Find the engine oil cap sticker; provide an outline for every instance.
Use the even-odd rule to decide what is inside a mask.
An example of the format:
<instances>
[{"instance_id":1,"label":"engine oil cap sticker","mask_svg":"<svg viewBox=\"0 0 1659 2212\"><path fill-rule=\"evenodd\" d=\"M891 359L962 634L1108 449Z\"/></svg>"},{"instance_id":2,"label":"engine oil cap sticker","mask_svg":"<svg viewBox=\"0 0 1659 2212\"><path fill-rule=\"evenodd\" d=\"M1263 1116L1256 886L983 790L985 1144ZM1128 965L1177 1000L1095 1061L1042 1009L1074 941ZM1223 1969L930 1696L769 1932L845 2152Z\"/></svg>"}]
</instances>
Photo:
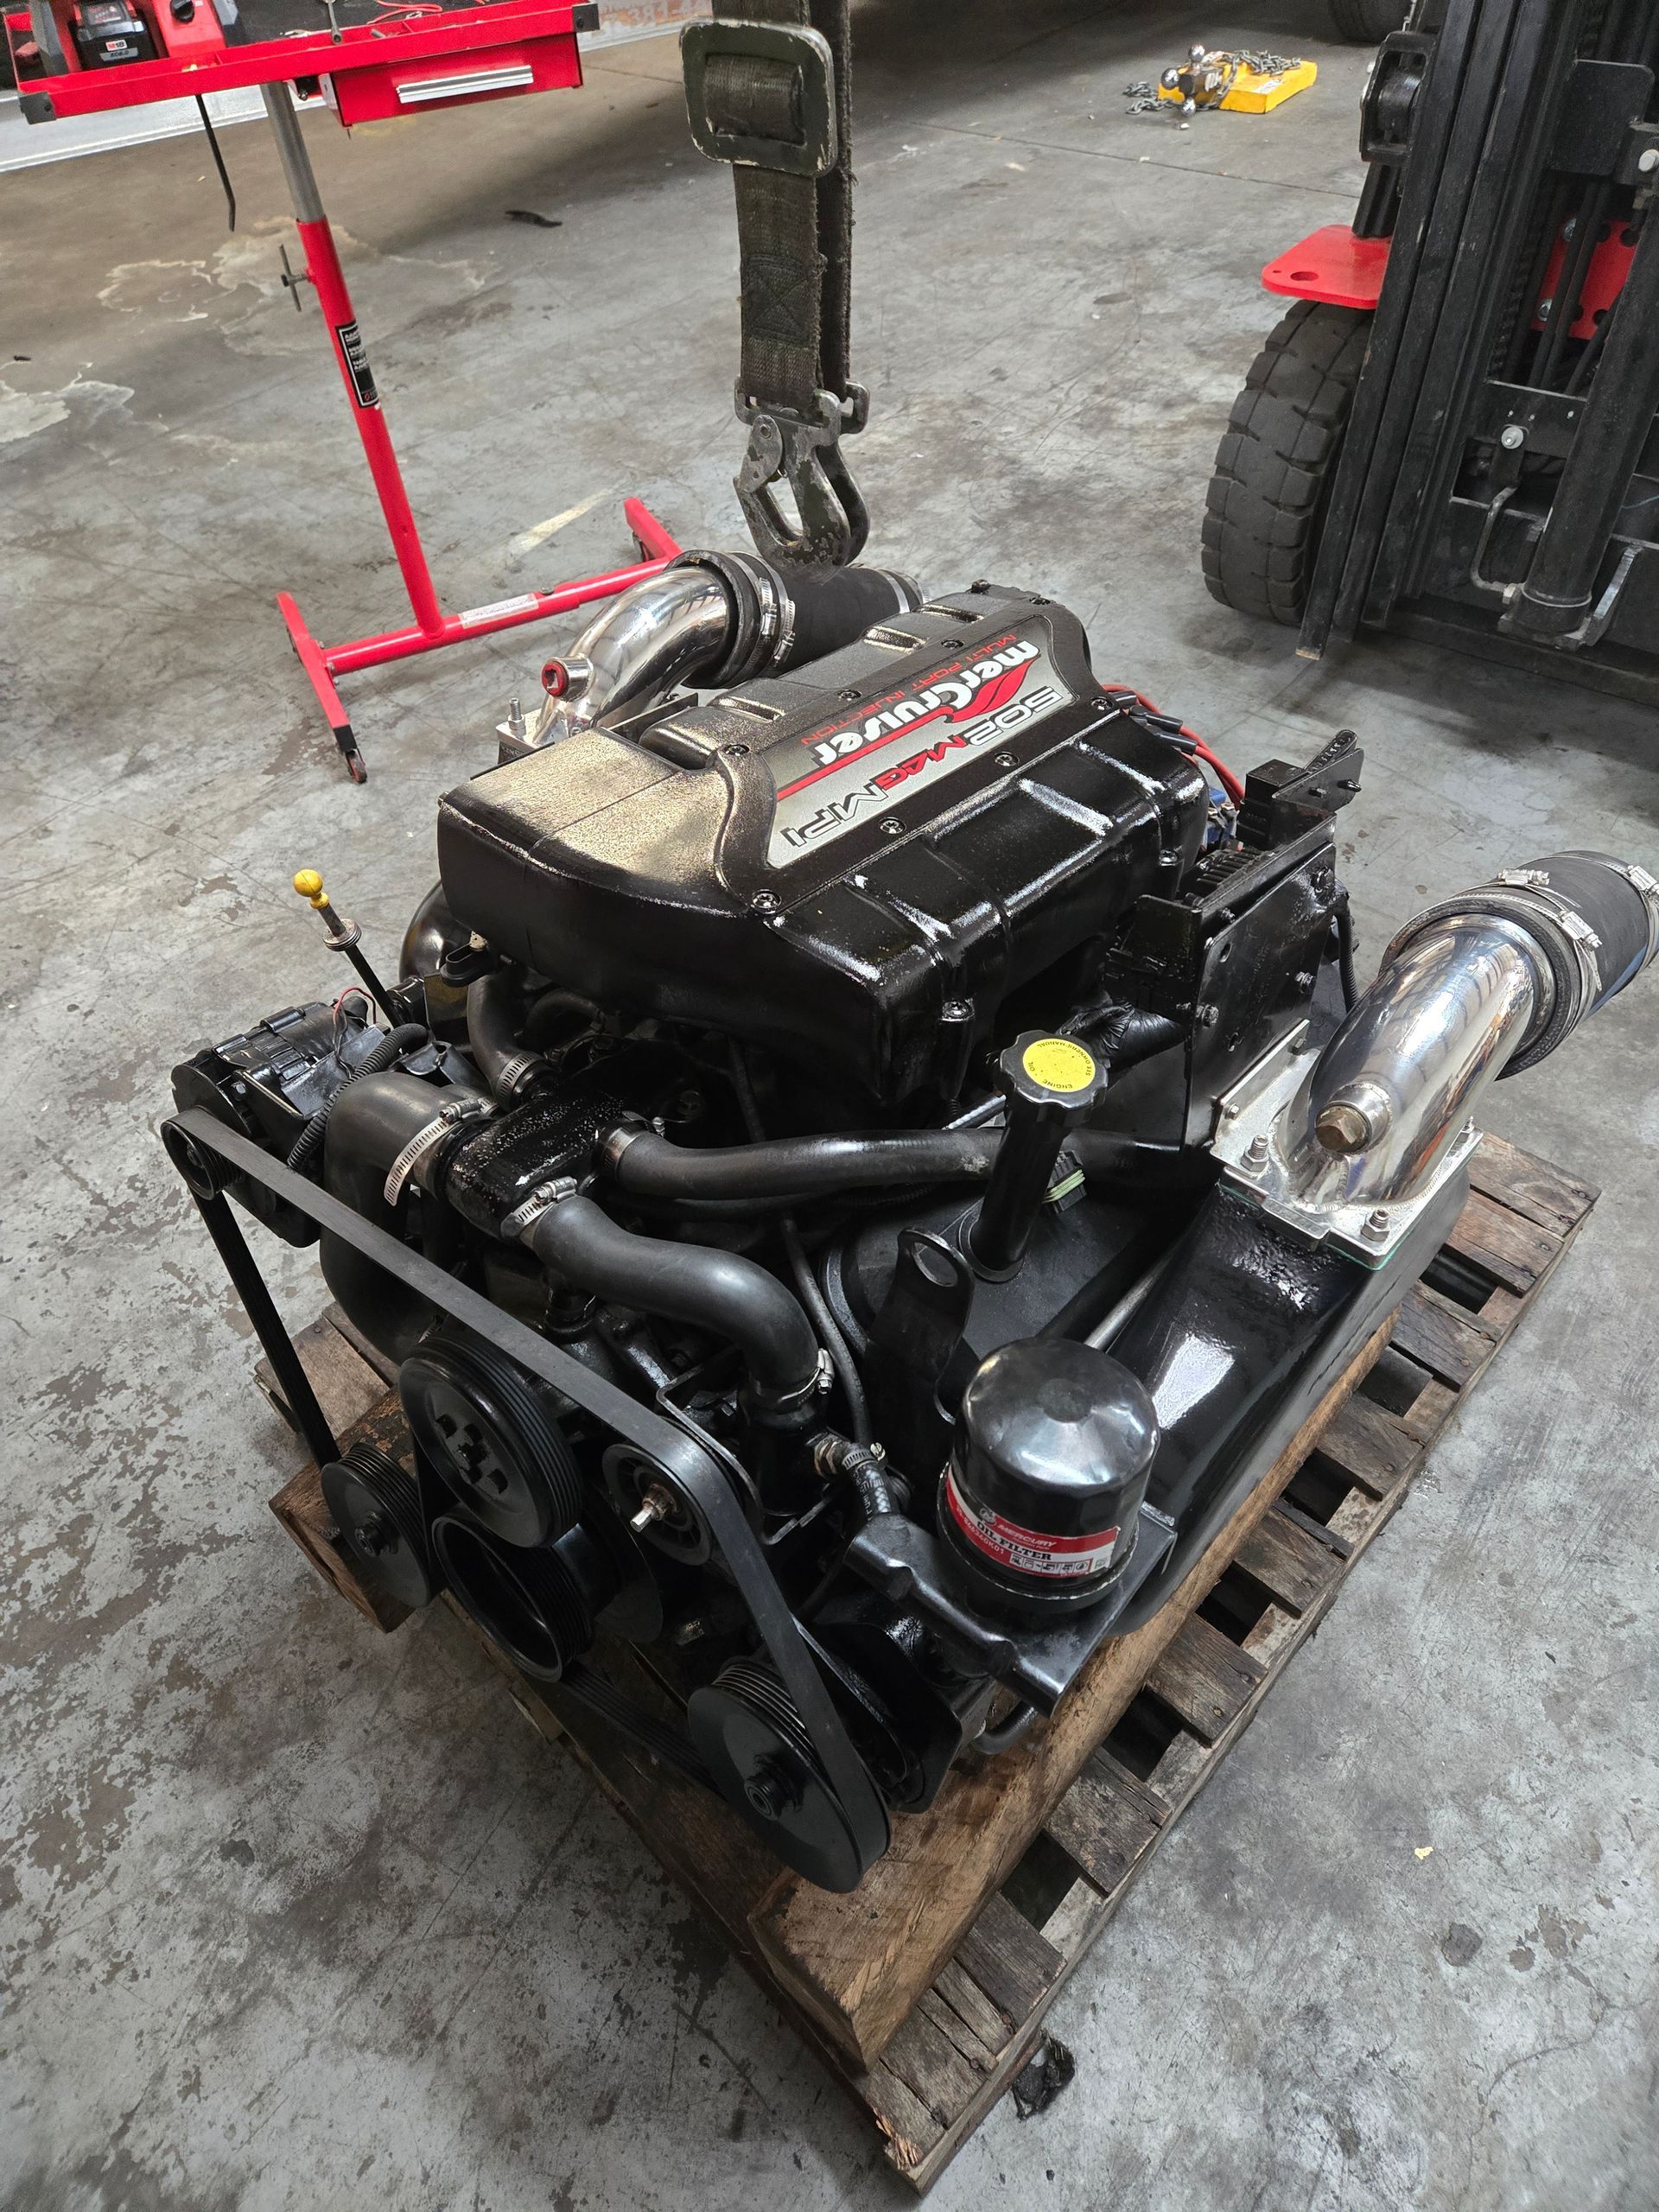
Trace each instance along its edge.
<instances>
[{"instance_id":1,"label":"engine oil cap sticker","mask_svg":"<svg viewBox=\"0 0 1659 2212\"><path fill-rule=\"evenodd\" d=\"M1096 1065L1091 1054L1076 1041L1058 1037L1044 1037L1028 1046L1020 1058L1025 1074L1036 1084L1056 1093L1069 1094L1086 1090L1096 1078Z\"/></svg>"},{"instance_id":2,"label":"engine oil cap sticker","mask_svg":"<svg viewBox=\"0 0 1659 2212\"><path fill-rule=\"evenodd\" d=\"M779 787L767 857L772 867L785 866L856 826L880 818L895 798L947 777L983 748L1072 701L1074 694L1060 682L1041 642L1010 631L939 664L914 679L772 748L769 755Z\"/></svg>"}]
</instances>

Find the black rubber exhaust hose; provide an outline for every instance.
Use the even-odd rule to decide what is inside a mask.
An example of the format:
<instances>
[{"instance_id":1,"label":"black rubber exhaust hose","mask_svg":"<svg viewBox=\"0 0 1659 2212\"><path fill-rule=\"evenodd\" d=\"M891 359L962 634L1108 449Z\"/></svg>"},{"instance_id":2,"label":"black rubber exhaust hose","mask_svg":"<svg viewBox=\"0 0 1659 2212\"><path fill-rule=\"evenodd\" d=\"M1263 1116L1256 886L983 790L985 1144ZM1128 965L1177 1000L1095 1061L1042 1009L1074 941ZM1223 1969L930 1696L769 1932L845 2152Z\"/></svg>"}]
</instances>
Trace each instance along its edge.
<instances>
[{"instance_id":1,"label":"black rubber exhaust hose","mask_svg":"<svg viewBox=\"0 0 1659 2212\"><path fill-rule=\"evenodd\" d=\"M743 1146L701 1149L680 1146L652 1131L642 1131L613 1151L602 1141L599 1153L620 1191L644 1198L685 1200L811 1198L873 1187L988 1179L1001 1138L1000 1128L986 1127L969 1130L845 1135L771 1140ZM1174 1166L1185 1156L1179 1145L1149 1143L1104 1130L1074 1131L1066 1141L1088 1179L1112 1180Z\"/></svg>"},{"instance_id":2,"label":"black rubber exhaust hose","mask_svg":"<svg viewBox=\"0 0 1659 2212\"><path fill-rule=\"evenodd\" d=\"M1575 849L1548 855L1511 873L1508 880L1495 880L1439 903L1412 919L1383 954L1383 968L1426 930L1442 919L1488 915L1523 931L1548 963L1554 982L1552 1004L1502 1071L1510 1077L1544 1059L1585 1020L1624 989L1653 959L1659 931L1659 894L1643 892L1614 857L1596 852ZM1574 944L1559 918L1531 897L1528 879L1535 876L1551 899L1562 900L1594 938L1594 961L1600 985L1592 996L1587 990Z\"/></svg>"},{"instance_id":3,"label":"black rubber exhaust hose","mask_svg":"<svg viewBox=\"0 0 1659 2212\"><path fill-rule=\"evenodd\" d=\"M869 628L914 607L920 596L906 579L871 568L849 567L811 576L790 576L785 586L795 609L794 637L787 655L773 672L780 673L810 664L861 637Z\"/></svg>"},{"instance_id":4,"label":"black rubber exhaust hose","mask_svg":"<svg viewBox=\"0 0 1659 2212\"><path fill-rule=\"evenodd\" d=\"M772 1403L800 1397L817 1376L820 1347L798 1299L760 1264L715 1248L645 1236L619 1227L591 1200L573 1195L553 1205L532 1227L527 1243L539 1261L578 1287L626 1307L686 1322L736 1344L757 1391Z\"/></svg>"},{"instance_id":5,"label":"black rubber exhaust hose","mask_svg":"<svg viewBox=\"0 0 1659 2212\"><path fill-rule=\"evenodd\" d=\"M385 1071L360 1078L338 1094L328 1130L323 1165L323 1187L370 1224L396 1235L397 1211L385 1202L384 1185L388 1169L410 1138L430 1123L446 1102L461 1095L452 1088L441 1090L410 1075ZM329 1289L355 1325L382 1351L401 1362L438 1318L435 1309L344 1241L323 1232L319 1248L321 1269Z\"/></svg>"},{"instance_id":6,"label":"black rubber exhaust hose","mask_svg":"<svg viewBox=\"0 0 1659 2212\"><path fill-rule=\"evenodd\" d=\"M474 981L468 988L466 1007L469 1051L492 1094L504 1103L510 1103L531 1086L553 1072L548 1060L520 1042L518 993L514 976L506 969L497 969Z\"/></svg>"},{"instance_id":7,"label":"black rubber exhaust hose","mask_svg":"<svg viewBox=\"0 0 1659 2212\"><path fill-rule=\"evenodd\" d=\"M674 565L700 568L717 575L728 597L730 617L724 648L695 672L698 688L723 689L761 675L779 676L854 643L871 627L921 606L922 590L910 577L871 568L850 567L812 575L785 575L751 553L732 555L708 550L683 553ZM762 619L765 599L753 572L766 570L778 597L793 608L793 624L787 646L778 658Z\"/></svg>"}]
</instances>

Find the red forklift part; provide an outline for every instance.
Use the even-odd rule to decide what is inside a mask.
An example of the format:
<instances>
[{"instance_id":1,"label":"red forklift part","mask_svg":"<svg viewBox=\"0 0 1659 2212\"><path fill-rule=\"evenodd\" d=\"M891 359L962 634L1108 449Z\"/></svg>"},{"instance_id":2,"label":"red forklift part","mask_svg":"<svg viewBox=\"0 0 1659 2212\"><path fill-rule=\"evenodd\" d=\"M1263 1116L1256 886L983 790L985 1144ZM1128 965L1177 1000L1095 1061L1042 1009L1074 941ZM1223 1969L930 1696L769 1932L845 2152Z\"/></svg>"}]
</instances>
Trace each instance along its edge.
<instances>
[{"instance_id":1,"label":"red forklift part","mask_svg":"<svg viewBox=\"0 0 1659 2212\"><path fill-rule=\"evenodd\" d=\"M1268 264L1262 272L1262 285L1272 292L1354 309L1374 310L1380 296L1389 255L1389 239L1357 238L1350 226L1337 224L1323 226Z\"/></svg>"}]
</instances>

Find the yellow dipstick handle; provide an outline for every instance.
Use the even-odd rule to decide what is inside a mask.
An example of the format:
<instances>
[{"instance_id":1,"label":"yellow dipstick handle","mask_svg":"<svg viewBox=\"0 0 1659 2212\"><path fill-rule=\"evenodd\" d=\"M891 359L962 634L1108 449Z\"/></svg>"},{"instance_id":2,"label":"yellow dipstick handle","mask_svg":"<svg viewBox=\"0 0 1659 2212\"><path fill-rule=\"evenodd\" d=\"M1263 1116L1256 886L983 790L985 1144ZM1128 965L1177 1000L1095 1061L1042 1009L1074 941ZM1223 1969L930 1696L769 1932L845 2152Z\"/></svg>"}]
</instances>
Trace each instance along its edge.
<instances>
[{"instance_id":1,"label":"yellow dipstick handle","mask_svg":"<svg viewBox=\"0 0 1659 2212\"><path fill-rule=\"evenodd\" d=\"M295 874L291 880L295 892L308 902L325 926L329 949L344 953L361 978L373 1001L394 1027L400 1018L379 979L359 948L362 932L357 925L341 915L333 907L319 870L304 868Z\"/></svg>"},{"instance_id":2,"label":"yellow dipstick handle","mask_svg":"<svg viewBox=\"0 0 1659 2212\"><path fill-rule=\"evenodd\" d=\"M328 933L328 943L338 950L356 945L361 935L356 925L338 913L324 887L321 874L314 868L303 868L296 873L292 879L294 891L308 902Z\"/></svg>"}]
</instances>

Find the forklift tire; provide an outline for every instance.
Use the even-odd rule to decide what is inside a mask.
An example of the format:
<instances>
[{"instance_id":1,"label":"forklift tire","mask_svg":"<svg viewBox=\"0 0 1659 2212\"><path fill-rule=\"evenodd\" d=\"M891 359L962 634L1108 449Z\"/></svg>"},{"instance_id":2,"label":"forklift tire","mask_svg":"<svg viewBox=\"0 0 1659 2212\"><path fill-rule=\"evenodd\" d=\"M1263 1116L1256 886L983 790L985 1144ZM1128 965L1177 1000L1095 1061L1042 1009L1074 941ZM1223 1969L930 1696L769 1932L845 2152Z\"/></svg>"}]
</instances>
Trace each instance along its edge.
<instances>
[{"instance_id":1,"label":"forklift tire","mask_svg":"<svg viewBox=\"0 0 1659 2212\"><path fill-rule=\"evenodd\" d=\"M1299 300L1278 324L1249 372L1218 448L1202 529L1203 570L1211 596L1242 613L1296 626L1301 620L1328 492L1370 338L1370 312Z\"/></svg>"},{"instance_id":2,"label":"forklift tire","mask_svg":"<svg viewBox=\"0 0 1659 2212\"><path fill-rule=\"evenodd\" d=\"M1376 44L1389 33L1401 28L1406 11L1404 0L1329 0L1330 12L1338 35L1351 42Z\"/></svg>"}]
</instances>

